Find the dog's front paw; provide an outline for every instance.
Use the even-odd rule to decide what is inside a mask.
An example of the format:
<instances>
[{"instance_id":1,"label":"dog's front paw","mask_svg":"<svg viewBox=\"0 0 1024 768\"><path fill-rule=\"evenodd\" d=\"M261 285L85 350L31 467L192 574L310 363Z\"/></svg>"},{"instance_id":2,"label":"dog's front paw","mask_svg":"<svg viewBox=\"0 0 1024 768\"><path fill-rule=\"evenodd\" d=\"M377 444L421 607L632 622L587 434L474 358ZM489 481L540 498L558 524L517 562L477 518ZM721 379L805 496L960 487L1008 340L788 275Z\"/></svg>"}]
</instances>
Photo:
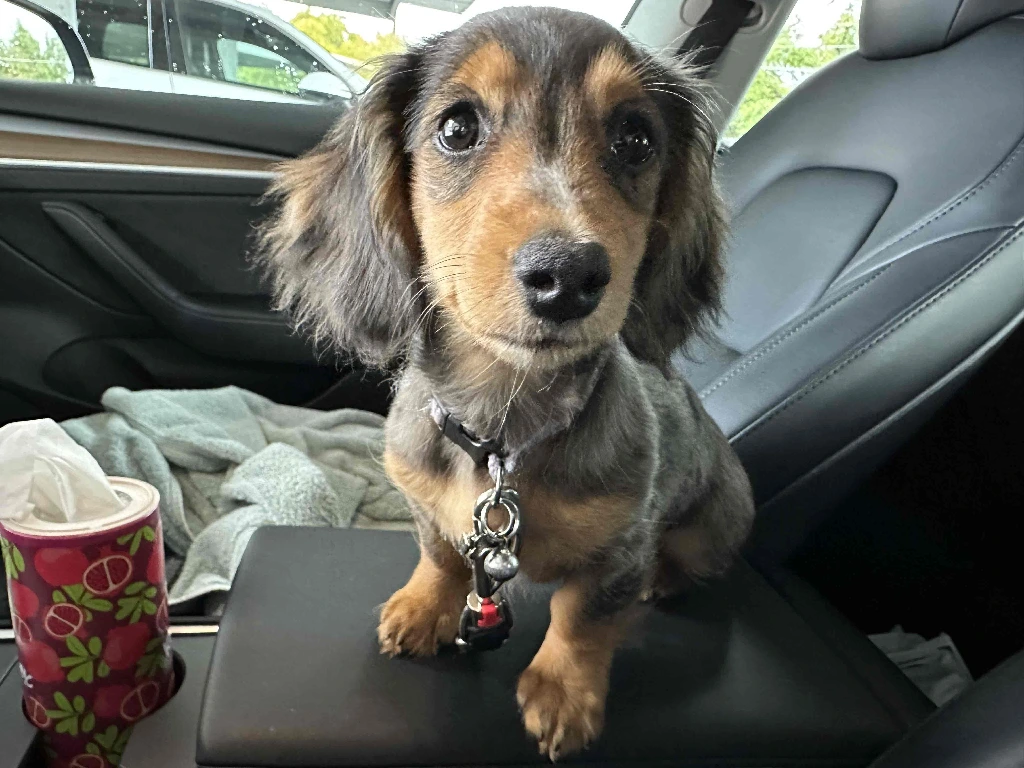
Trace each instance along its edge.
<instances>
[{"instance_id":1,"label":"dog's front paw","mask_svg":"<svg viewBox=\"0 0 1024 768\"><path fill-rule=\"evenodd\" d=\"M541 663L535 659L519 678L517 697L526 730L538 743L540 753L553 761L584 749L600 734L603 726L606 683L578 669L572 673Z\"/></svg>"},{"instance_id":2,"label":"dog's front paw","mask_svg":"<svg viewBox=\"0 0 1024 768\"><path fill-rule=\"evenodd\" d=\"M381 652L392 655L405 654L415 656L427 656L436 654L439 646L453 643L457 634L462 603L453 599L441 600L439 595L407 585L393 595L383 607L378 628L378 636Z\"/></svg>"}]
</instances>

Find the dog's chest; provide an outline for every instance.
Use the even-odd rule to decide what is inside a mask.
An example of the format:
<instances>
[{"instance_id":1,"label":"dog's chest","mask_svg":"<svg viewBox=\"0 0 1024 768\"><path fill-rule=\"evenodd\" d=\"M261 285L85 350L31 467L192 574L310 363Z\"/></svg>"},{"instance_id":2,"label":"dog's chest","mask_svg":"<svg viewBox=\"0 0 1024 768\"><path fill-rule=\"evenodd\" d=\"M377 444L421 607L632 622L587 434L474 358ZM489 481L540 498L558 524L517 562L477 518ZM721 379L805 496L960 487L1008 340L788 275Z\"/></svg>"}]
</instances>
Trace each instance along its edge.
<instances>
[{"instance_id":1,"label":"dog's chest","mask_svg":"<svg viewBox=\"0 0 1024 768\"><path fill-rule=\"evenodd\" d=\"M636 513L637 501L624 496L606 495L571 498L531 478L516 478L514 484L520 496L522 542L520 559L523 570L535 581L546 581L558 578L588 562L631 523ZM385 465L390 477L412 503L414 514L423 514L450 542L456 542L472 530L473 509L479 496L493 486L489 476L468 462L459 462L446 472L438 473L415 467L395 453L389 452L385 454Z\"/></svg>"}]
</instances>

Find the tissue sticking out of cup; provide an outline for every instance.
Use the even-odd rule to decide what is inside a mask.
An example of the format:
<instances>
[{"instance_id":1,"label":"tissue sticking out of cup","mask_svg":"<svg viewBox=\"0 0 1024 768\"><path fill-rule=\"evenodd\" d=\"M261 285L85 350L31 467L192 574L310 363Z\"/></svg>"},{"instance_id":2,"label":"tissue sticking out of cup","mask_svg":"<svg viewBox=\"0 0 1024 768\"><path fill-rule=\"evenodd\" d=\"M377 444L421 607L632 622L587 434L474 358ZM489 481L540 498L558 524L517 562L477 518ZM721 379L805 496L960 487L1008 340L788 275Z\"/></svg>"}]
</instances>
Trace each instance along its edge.
<instances>
[{"instance_id":1,"label":"tissue sticking out of cup","mask_svg":"<svg viewBox=\"0 0 1024 768\"><path fill-rule=\"evenodd\" d=\"M118 496L94 457L70 438L51 418L12 423L0 428L0 519L21 528L47 530L59 525L65 532L70 527L86 529L103 520L104 524L125 507L127 499Z\"/></svg>"}]
</instances>

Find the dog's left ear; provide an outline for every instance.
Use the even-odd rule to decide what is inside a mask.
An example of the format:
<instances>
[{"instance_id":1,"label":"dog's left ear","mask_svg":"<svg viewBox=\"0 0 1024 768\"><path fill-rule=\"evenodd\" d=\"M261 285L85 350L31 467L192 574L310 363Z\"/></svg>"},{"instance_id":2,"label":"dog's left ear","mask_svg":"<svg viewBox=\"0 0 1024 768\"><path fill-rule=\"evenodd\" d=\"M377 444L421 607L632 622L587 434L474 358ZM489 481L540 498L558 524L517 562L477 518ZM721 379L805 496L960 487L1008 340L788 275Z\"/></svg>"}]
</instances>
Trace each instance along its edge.
<instances>
[{"instance_id":1,"label":"dog's left ear","mask_svg":"<svg viewBox=\"0 0 1024 768\"><path fill-rule=\"evenodd\" d=\"M668 135L657 207L645 254L634 283L634 297L621 336L635 356L665 369L673 352L695 336L704 335L720 313L723 270L721 250L725 233L722 205L713 176L718 135L708 116L712 106L692 74L683 66L654 59L645 62L644 81L652 84L648 91L662 112Z\"/></svg>"},{"instance_id":2,"label":"dog's left ear","mask_svg":"<svg viewBox=\"0 0 1024 768\"><path fill-rule=\"evenodd\" d=\"M412 338L417 316L415 280L419 241L410 213L408 194L409 161L404 145L406 116L419 87L423 52L419 49L388 57L365 91L320 144L304 156L284 164L269 194L282 204L263 227L257 259L272 283L276 308L291 310L297 324L310 330L317 341L326 341L369 364L382 367L403 352Z\"/></svg>"}]
</instances>

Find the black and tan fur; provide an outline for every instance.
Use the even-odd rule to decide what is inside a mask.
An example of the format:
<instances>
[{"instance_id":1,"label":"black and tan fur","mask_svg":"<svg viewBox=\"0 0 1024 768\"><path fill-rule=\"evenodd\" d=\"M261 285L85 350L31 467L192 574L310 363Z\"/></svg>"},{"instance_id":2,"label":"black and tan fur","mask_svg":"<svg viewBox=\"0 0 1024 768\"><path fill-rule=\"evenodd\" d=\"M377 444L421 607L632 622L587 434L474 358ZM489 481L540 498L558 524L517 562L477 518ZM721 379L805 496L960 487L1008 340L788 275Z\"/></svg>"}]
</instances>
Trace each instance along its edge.
<instances>
[{"instance_id":1,"label":"black and tan fur","mask_svg":"<svg viewBox=\"0 0 1024 768\"><path fill-rule=\"evenodd\" d=\"M384 606L378 631L383 652L423 655L453 641L468 588L468 571L451 544L470 528L473 502L492 480L440 434L427 407L435 396L475 434L498 435L513 452L541 431L553 435L525 453L512 478L525 510L521 565L531 580L563 582L551 602L552 621L543 644L518 684L525 728L552 759L584 747L601 732L612 654L627 628L631 609L647 593L722 573L747 535L754 514L749 483L732 449L688 385L673 372L668 357L714 317L719 303L723 225L712 175L715 139L701 92L684 68L641 52L613 28L586 15L548 9L516 9L481 15L461 28L389 59L363 96L315 151L286 165L276 189L284 204L265 230L262 256L281 305L322 338L374 365L404 360L386 427L386 469L414 508L422 557L408 584ZM511 261L521 245L551 232L601 243L610 255L611 281L593 314L555 328L531 315L512 274ZM439 125L454 104L469 104L481 118L483 141L472 151L453 158L437 146ZM622 167L609 152L609 135L629 114L649 127L654 154L639 169Z\"/></svg>"}]
</instances>

